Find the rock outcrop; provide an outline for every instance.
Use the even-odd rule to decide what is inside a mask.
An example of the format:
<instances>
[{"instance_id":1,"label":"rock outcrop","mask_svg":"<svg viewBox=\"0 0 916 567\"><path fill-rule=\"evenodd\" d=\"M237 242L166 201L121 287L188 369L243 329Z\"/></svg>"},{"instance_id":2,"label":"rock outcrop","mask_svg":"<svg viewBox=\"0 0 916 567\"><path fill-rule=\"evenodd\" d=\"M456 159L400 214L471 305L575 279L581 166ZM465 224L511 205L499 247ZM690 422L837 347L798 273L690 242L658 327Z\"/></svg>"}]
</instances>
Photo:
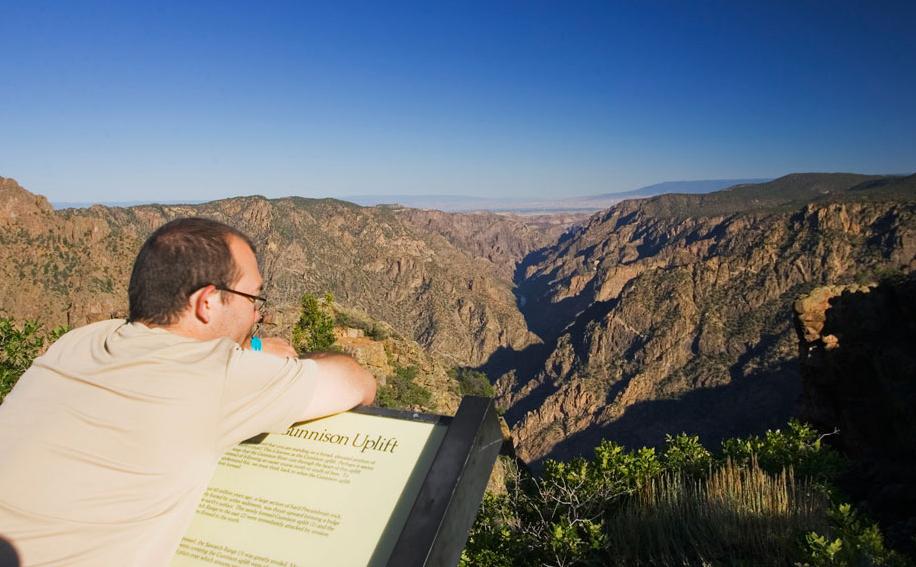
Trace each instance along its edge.
<instances>
[{"instance_id":1,"label":"rock outcrop","mask_svg":"<svg viewBox=\"0 0 916 567\"><path fill-rule=\"evenodd\" d=\"M913 553L916 543L909 538L916 532L916 412L916 350L916 272L907 277L887 280L880 284L821 287L798 299L795 304L795 324L798 337L803 389L801 416L826 431L839 430L833 443L853 461L852 473L846 481L846 487L856 498L864 501L869 512L883 524L883 531L893 543Z\"/></svg>"}]
</instances>

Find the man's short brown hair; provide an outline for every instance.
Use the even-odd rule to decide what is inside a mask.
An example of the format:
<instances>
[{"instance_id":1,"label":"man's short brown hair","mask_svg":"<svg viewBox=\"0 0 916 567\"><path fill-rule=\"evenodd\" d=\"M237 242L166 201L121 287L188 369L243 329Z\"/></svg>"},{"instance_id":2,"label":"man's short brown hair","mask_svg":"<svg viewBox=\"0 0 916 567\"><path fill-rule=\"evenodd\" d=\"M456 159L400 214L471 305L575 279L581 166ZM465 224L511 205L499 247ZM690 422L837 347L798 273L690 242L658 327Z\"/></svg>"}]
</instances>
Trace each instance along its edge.
<instances>
[{"instance_id":1,"label":"man's short brown hair","mask_svg":"<svg viewBox=\"0 0 916 567\"><path fill-rule=\"evenodd\" d=\"M151 234L141 248L134 264L129 285L129 320L164 325L175 323L187 305L188 299L195 291L209 284L229 289L241 276L229 248L229 237L234 236L244 240L255 252L255 247L248 236L234 228L214 220L202 218L181 218L166 223Z\"/></svg>"}]
</instances>

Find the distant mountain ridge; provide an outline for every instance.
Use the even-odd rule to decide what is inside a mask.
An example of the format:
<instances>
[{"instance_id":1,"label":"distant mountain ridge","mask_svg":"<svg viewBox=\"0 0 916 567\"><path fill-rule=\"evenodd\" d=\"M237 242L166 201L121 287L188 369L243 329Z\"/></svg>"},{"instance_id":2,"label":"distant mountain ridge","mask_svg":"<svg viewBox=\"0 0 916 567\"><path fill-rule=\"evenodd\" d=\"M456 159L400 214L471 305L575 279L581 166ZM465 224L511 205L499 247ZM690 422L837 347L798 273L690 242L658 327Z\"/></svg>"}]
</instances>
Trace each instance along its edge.
<instances>
[{"instance_id":1,"label":"distant mountain ridge","mask_svg":"<svg viewBox=\"0 0 916 567\"><path fill-rule=\"evenodd\" d=\"M583 197L583 199L614 198L646 197L672 193L679 193L692 194L707 193L739 185L764 183L772 180L772 178L749 178L745 179L714 179L704 180L670 181L662 182L646 186L633 190L621 192L602 194L589 197Z\"/></svg>"},{"instance_id":2,"label":"distant mountain ridge","mask_svg":"<svg viewBox=\"0 0 916 567\"><path fill-rule=\"evenodd\" d=\"M459 195L414 195L408 194L356 195L336 197L326 197L354 203L363 206L390 206L437 210L445 212L481 212L486 211L532 215L555 214L580 214L593 213L614 205L626 199L645 198L667 194L702 194L745 185L752 186L769 182L771 178L748 178L744 179L717 179L662 182L627 191L557 199L529 198L499 198ZM77 208L87 208L95 204L112 207L128 207L144 205L195 205L207 202L198 200L135 200L131 201L117 201L91 202L87 201L51 202L54 209ZM872 177L904 177L908 174Z\"/></svg>"},{"instance_id":3,"label":"distant mountain ridge","mask_svg":"<svg viewBox=\"0 0 916 567\"><path fill-rule=\"evenodd\" d=\"M156 204L160 205L197 204L206 202L202 200L133 200L131 201L104 201L100 202L84 201L55 201L51 203L55 209L80 208L87 208L97 204L110 207L127 207L143 205L152 205Z\"/></svg>"},{"instance_id":4,"label":"distant mountain ridge","mask_svg":"<svg viewBox=\"0 0 916 567\"><path fill-rule=\"evenodd\" d=\"M606 208L626 199L647 197L668 193L705 193L736 185L769 181L769 178L753 178L751 179L723 179L663 182L627 191L594 195L563 198L495 198L455 195L356 195L341 198L366 206L393 204L414 208L434 209L451 212L463 212L481 210L504 212L544 213L555 212L593 212Z\"/></svg>"}]
</instances>

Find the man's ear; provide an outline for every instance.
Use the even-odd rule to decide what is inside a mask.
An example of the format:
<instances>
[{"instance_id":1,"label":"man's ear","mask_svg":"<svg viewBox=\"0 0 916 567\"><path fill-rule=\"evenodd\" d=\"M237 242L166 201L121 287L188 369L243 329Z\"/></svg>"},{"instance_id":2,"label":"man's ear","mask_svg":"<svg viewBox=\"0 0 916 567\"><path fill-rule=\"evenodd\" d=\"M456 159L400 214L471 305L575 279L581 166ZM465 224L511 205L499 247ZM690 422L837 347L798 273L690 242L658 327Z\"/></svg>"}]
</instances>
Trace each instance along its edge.
<instances>
[{"instance_id":1,"label":"man's ear","mask_svg":"<svg viewBox=\"0 0 916 567\"><path fill-rule=\"evenodd\" d=\"M198 290L192 294L189 300L195 317L201 322L205 324L209 324L212 314L212 310L215 306L215 302L221 301L218 290L212 285L208 285Z\"/></svg>"}]
</instances>

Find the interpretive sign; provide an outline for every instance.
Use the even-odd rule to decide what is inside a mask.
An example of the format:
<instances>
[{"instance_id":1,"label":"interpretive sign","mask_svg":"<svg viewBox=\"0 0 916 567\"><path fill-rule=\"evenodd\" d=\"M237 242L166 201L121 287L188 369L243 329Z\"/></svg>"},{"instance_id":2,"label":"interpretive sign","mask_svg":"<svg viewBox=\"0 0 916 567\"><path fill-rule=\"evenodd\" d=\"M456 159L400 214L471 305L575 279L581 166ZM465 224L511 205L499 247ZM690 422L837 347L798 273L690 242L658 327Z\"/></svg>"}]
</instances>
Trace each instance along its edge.
<instances>
[{"instance_id":1,"label":"interpretive sign","mask_svg":"<svg viewBox=\"0 0 916 567\"><path fill-rule=\"evenodd\" d=\"M466 397L454 417L365 408L293 426L284 434L272 434L229 450L221 460L174 559L173 565L266 565L277 566L322 565L427 565L456 564L502 441L491 399Z\"/></svg>"}]
</instances>

